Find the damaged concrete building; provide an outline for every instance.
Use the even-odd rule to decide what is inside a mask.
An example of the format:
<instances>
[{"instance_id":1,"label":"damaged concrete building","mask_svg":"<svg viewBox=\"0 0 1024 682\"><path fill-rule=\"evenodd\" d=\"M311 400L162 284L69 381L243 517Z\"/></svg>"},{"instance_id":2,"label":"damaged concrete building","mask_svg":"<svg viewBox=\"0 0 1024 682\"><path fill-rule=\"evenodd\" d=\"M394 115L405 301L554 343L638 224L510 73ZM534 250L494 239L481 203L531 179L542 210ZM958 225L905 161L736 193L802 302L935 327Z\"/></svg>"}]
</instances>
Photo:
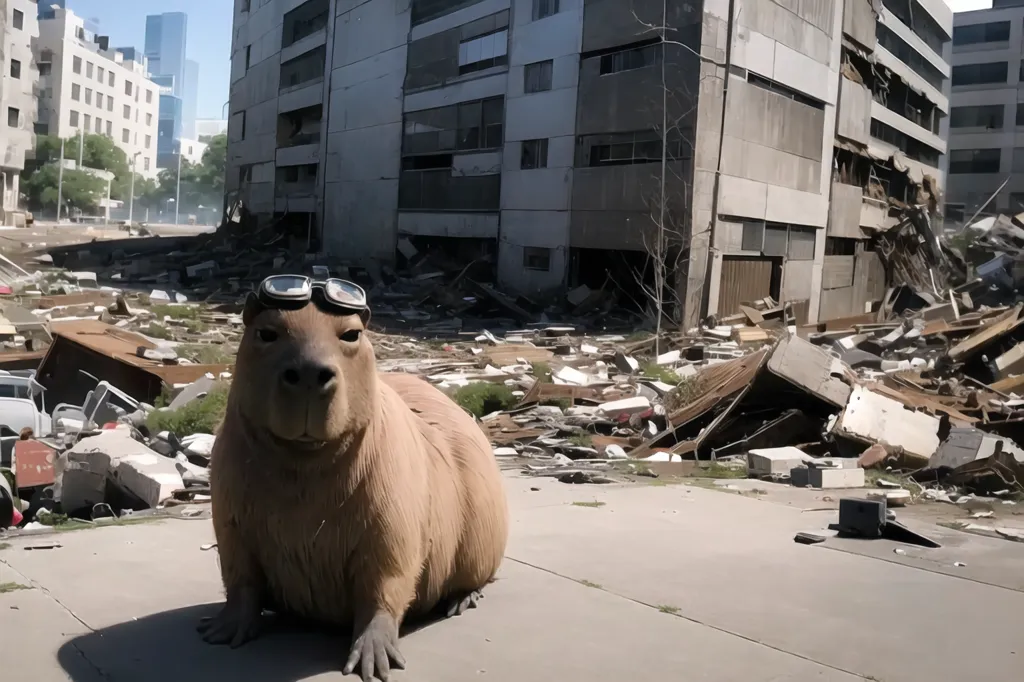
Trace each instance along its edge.
<instances>
[{"instance_id":1,"label":"damaged concrete building","mask_svg":"<svg viewBox=\"0 0 1024 682\"><path fill-rule=\"evenodd\" d=\"M1024 124L1024 103L1019 102L1019 88L1024 82L1024 0L994 0L991 9L961 12L955 15L952 45L952 79L949 145L949 180L946 217L952 224L962 223L980 209L985 215L1024 212L1024 142L1018 143ZM991 203L986 204L1005 182L1005 186Z\"/></svg>"},{"instance_id":2,"label":"damaged concrete building","mask_svg":"<svg viewBox=\"0 0 1024 682\"><path fill-rule=\"evenodd\" d=\"M261 222L276 222L332 256L393 261L426 248L443 248L466 259L488 256L502 290L528 294L581 285L628 288L651 277L653 253L664 259L666 302L689 325L708 313L735 313L740 303L769 296L791 303L805 321L856 314L885 293L885 273L871 246L871 229L888 227L899 206L941 201L949 67L943 55L952 30L952 12L941 0L370 0L235 0L227 191Z\"/></svg>"},{"instance_id":3,"label":"damaged concrete building","mask_svg":"<svg viewBox=\"0 0 1024 682\"><path fill-rule=\"evenodd\" d=\"M0 139L0 226L24 226L26 217L19 205L20 187L20 173L24 169L26 157L30 157L34 150L35 142L36 99L39 73L32 51L39 36L36 2L29 0L0 0L0 96L0 113L3 117Z\"/></svg>"}]
</instances>

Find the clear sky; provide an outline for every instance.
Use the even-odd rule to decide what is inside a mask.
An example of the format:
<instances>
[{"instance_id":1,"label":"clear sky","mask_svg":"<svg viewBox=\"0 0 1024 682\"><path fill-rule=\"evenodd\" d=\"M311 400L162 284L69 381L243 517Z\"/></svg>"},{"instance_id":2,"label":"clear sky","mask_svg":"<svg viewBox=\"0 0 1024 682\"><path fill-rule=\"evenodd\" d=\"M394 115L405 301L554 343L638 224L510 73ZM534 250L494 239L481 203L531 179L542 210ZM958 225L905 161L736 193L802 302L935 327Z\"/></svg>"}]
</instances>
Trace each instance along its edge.
<instances>
[{"instance_id":1,"label":"clear sky","mask_svg":"<svg viewBox=\"0 0 1024 682\"><path fill-rule=\"evenodd\" d=\"M233 7L231 0L68 0L67 5L76 15L98 22L102 35L110 35L112 47L134 46L141 50L144 46L146 15L178 11L188 14L186 55L200 64L197 112L198 118L221 118L224 103L228 100Z\"/></svg>"}]
</instances>

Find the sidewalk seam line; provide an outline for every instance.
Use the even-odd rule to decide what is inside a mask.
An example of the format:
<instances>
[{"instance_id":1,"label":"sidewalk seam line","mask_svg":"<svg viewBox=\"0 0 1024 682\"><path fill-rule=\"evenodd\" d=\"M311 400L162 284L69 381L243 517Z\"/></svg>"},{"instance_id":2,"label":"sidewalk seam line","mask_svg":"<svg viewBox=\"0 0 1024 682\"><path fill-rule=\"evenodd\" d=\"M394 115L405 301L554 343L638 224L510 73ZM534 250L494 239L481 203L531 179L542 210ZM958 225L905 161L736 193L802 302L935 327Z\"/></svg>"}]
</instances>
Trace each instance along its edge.
<instances>
[{"instance_id":1,"label":"sidewalk seam line","mask_svg":"<svg viewBox=\"0 0 1024 682\"><path fill-rule=\"evenodd\" d=\"M829 669L856 677L863 680L872 679L862 674L824 662L816 660L805 655L790 651L731 630L705 622L684 614L680 611L669 615L749 642ZM532 568L569 581L579 584L578 580L541 566L506 555L506 559L527 567ZM602 586L600 590L614 596L657 611L656 606L632 597L612 591Z\"/></svg>"}]
</instances>

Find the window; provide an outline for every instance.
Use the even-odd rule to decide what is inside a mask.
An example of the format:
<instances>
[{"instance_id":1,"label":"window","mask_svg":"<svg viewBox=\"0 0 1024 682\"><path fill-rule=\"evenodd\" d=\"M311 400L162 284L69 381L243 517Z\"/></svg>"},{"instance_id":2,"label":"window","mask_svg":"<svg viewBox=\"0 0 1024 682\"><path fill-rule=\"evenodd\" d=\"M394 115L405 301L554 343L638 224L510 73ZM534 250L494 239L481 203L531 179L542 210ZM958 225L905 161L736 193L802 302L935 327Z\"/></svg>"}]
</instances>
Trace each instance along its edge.
<instances>
[{"instance_id":1,"label":"window","mask_svg":"<svg viewBox=\"0 0 1024 682\"><path fill-rule=\"evenodd\" d=\"M107 111L112 112L113 112L114 99L112 95L108 95L106 99L107 103Z\"/></svg>"},{"instance_id":2,"label":"window","mask_svg":"<svg viewBox=\"0 0 1024 682\"><path fill-rule=\"evenodd\" d=\"M330 16L330 0L307 0L283 16L282 39L281 48L285 48L325 28Z\"/></svg>"},{"instance_id":3,"label":"window","mask_svg":"<svg viewBox=\"0 0 1024 682\"><path fill-rule=\"evenodd\" d=\"M49 76L52 72L52 63L39 63L38 66L40 76Z\"/></svg>"},{"instance_id":4,"label":"window","mask_svg":"<svg viewBox=\"0 0 1024 682\"><path fill-rule=\"evenodd\" d=\"M93 78L94 70L94 64L91 62L86 62L86 78Z\"/></svg>"},{"instance_id":5,"label":"window","mask_svg":"<svg viewBox=\"0 0 1024 682\"><path fill-rule=\"evenodd\" d=\"M789 233L789 242L787 256L791 260L813 260L816 234L816 228L790 226Z\"/></svg>"},{"instance_id":6,"label":"window","mask_svg":"<svg viewBox=\"0 0 1024 682\"><path fill-rule=\"evenodd\" d=\"M132 82L126 80L125 82L124 91L126 95L131 96L132 94Z\"/></svg>"},{"instance_id":7,"label":"window","mask_svg":"<svg viewBox=\"0 0 1024 682\"><path fill-rule=\"evenodd\" d=\"M284 175L284 181L287 183L294 183L298 182L299 178L299 170L298 166L291 166L285 168ZM190 151L191 154L191 148Z\"/></svg>"},{"instance_id":8,"label":"window","mask_svg":"<svg viewBox=\"0 0 1024 682\"><path fill-rule=\"evenodd\" d=\"M129 143L131 138L130 137L130 133L129 129L125 128L123 129L122 130L122 142L125 143Z\"/></svg>"},{"instance_id":9,"label":"window","mask_svg":"<svg viewBox=\"0 0 1024 682\"><path fill-rule=\"evenodd\" d=\"M978 128L999 129L1003 127L1003 119L1004 107L1000 105L987 105L983 106L969 106L953 107L950 112L950 128Z\"/></svg>"},{"instance_id":10,"label":"window","mask_svg":"<svg viewBox=\"0 0 1024 682\"><path fill-rule=\"evenodd\" d=\"M76 55L73 59L73 63L72 67L73 73L77 74L81 74L82 64L82 59Z\"/></svg>"},{"instance_id":11,"label":"window","mask_svg":"<svg viewBox=\"0 0 1024 682\"><path fill-rule=\"evenodd\" d=\"M524 247L523 252L523 267L528 270L541 271L545 272L550 271L550 257L551 249L538 247Z\"/></svg>"},{"instance_id":12,"label":"window","mask_svg":"<svg viewBox=\"0 0 1024 682\"><path fill-rule=\"evenodd\" d=\"M248 12L250 8L250 0L241 0L240 5L240 11L243 12Z\"/></svg>"},{"instance_id":13,"label":"window","mask_svg":"<svg viewBox=\"0 0 1024 682\"><path fill-rule=\"evenodd\" d=\"M92 120L91 122L92 117L87 113L83 115L83 128L87 133L91 126Z\"/></svg>"},{"instance_id":14,"label":"window","mask_svg":"<svg viewBox=\"0 0 1024 682\"><path fill-rule=\"evenodd\" d=\"M884 24L879 22L876 28L877 44L886 49L934 87L939 90L943 90L945 77L930 61Z\"/></svg>"},{"instance_id":15,"label":"window","mask_svg":"<svg viewBox=\"0 0 1024 682\"><path fill-rule=\"evenodd\" d=\"M241 122L240 139L244 140L246 135L246 112L243 110L241 113Z\"/></svg>"},{"instance_id":16,"label":"window","mask_svg":"<svg viewBox=\"0 0 1024 682\"><path fill-rule=\"evenodd\" d=\"M96 117L95 120L94 132L99 135L102 131L102 125L103 121L100 117Z\"/></svg>"},{"instance_id":17,"label":"window","mask_svg":"<svg viewBox=\"0 0 1024 682\"><path fill-rule=\"evenodd\" d=\"M411 19L412 25L420 24L435 18L449 14L458 10L478 3L481 0L412 0L411 5L412 16Z\"/></svg>"},{"instance_id":18,"label":"window","mask_svg":"<svg viewBox=\"0 0 1024 682\"><path fill-rule=\"evenodd\" d=\"M92 104L92 94L93 92L91 88L85 88L85 102L88 106Z\"/></svg>"},{"instance_id":19,"label":"window","mask_svg":"<svg viewBox=\"0 0 1024 682\"><path fill-rule=\"evenodd\" d=\"M112 121L108 120L105 123L105 132L107 136L112 138Z\"/></svg>"},{"instance_id":20,"label":"window","mask_svg":"<svg viewBox=\"0 0 1024 682\"><path fill-rule=\"evenodd\" d=\"M131 109L130 105L125 104L127 105L123 105L123 117L126 119L130 120L131 118Z\"/></svg>"},{"instance_id":21,"label":"window","mask_svg":"<svg viewBox=\"0 0 1024 682\"><path fill-rule=\"evenodd\" d=\"M152 103L153 99L153 91L150 90L146 90L145 100L147 104L148 104Z\"/></svg>"},{"instance_id":22,"label":"window","mask_svg":"<svg viewBox=\"0 0 1024 682\"><path fill-rule=\"evenodd\" d=\"M951 84L955 86L1000 83L1006 83L1008 74L1008 62L989 62L973 64L960 65L952 67Z\"/></svg>"},{"instance_id":23,"label":"window","mask_svg":"<svg viewBox=\"0 0 1024 682\"><path fill-rule=\"evenodd\" d=\"M662 145L660 135L651 129L637 132L588 135L580 137L577 146L577 167L599 167L613 165L624 165L660 162L662 155ZM685 153L689 148L680 135L671 135L665 155L672 160L687 158Z\"/></svg>"},{"instance_id":24,"label":"window","mask_svg":"<svg viewBox=\"0 0 1024 682\"><path fill-rule=\"evenodd\" d=\"M1020 173L1024 168L1024 148L1020 147L1015 147L1013 150L1011 173Z\"/></svg>"},{"instance_id":25,"label":"window","mask_svg":"<svg viewBox=\"0 0 1024 682\"><path fill-rule=\"evenodd\" d=\"M96 96L96 104L97 108L102 109L103 107L103 94L97 91Z\"/></svg>"},{"instance_id":26,"label":"window","mask_svg":"<svg viewBox=\"0 0 1024 682\"><path fill-rule=\"evenodd\" d=\"M102 84L104 81L105 75L105 71L104 67L97 67L97 80Z\"/></svg>"},{"instance_id":27,"label":"window","mask_svg":"<svg viewBox=\"0 0 1024 682\"><path fill-rule=\"evenodd\" d=\"M144 157L144 170L147 171L150 169L150 158L148 157Z\"/></svg>"},{"instance_id":28,"label":"window","mask_svg":"<svg viewBox=\"0 0 1024 682\"><path fill-rule=\"evenodd\" d=\"M544 61L528 64L524 68L524 92L528 93L532 93L551 90L552 86L552 78L553 60Z\"/></svg>"},{"instance_id":29,"label":"window","mask_svg":"<svg viewBox=\"0 0 1024 682\"><path fill-rule=\"evenodd\" d=\"M14 8L13 13L13 27L18 30L22 30L23 26L24 16L22 11Z\"/></svg>"},{"instance_id":30,"label":"window","mask_svg":"<svg viewBox=\"0 0 1024 682\"><path fill-rule=\"evenodd\" d=\"M108 73L108 85L112 88L115 84L115 73L112 69Z\"/></svg>"},{"instance_id":31,"label":"window","mask_svg":"<svg viewBox=\"0 0 1024 682\"><path fill-rule=\"evenodd\" d=\"M146 149L149 149L151 145L151 136L146 134L145 139L145 143L144 145Z\"/></svg>"},{"instance_id":32,"label":"window","mask_svg":"<svg viewBox=\"0 0 1024 682\"><path fill-rule=\"evenodd\" d=\"M15 128L19 127L20 117L20 110L16 108L12 107L8 107L7 114L7 123L9 127L13 127Z\"/></svg>"},{"instance_id":33,"label":"window","mask_svg":"<svg viewBox=\"0 0 1024 682\"><path fill-rule=\"evenodd\" d=\"M79 112L70 109L69 114L69 125L72 127L78 127L79 123Z\"/></svg>"},{"instance_id":34,"label":"window","mask_svg":"<svg viewBox=\"0 0 1024 682\"><path fill-rule=\"evenodd\" d=\"M604 75L648 67L657 64L660 51L658 45L648 45L601 56L599 73Z\"/></svg>"},{"instance_id":35,"label":"window","mask_svg":"<svg viewBox=\"0 0 1024 682\"><path fill-rule=\"evenodd\" d=\"M152 124L152 114L148 113L147 113L145 117L145 122L148 127Z\"/></svg>"},{"instance_id":36,"label":"window","mask_svg":"<svg viewBox=\"0 0 1024 682\"><path fill-rule=\"evenodd\" d=\"M830 237L826 237L825 252L825 256L852 256L856 255L857 239L850 238Z\"/></svg>"},{"instance_id":37,"label":"window","mask_svg":"<svg viewBox=\"0 0 1024 682\"><path fill-rule=\"evenodd\" d=\"M459 47L459 74L465 74L507 64L507 53L508 33L506 28L498 31L462 42Z\"/></svg>"},{"instance_id":38,"label":"window","mask_svg":"<svg viewBox=\"0 0 1024 682\"><path fill-rule=\"evenodd\" d=\"M800 103L820 110L824 110L824 104L780 83L758 75L753 72L748 71L747 76L747 82L752 85L769 91Z\"/></svg>"},{"instance_id":39,"label":"window","mask_svg":"<svg viewBox=\"0 0 1024 682\"><path fill-rule=\"evenodd\" d=\"M280 67L279 89L283 89L320 80L324 77L326 58L326 47L322 45L299 56L282 63Z\"/></svg>"},{"instance_id":40,"label":"window","mask_svg":"<svg viewBox=\"0 0 1024 682\"><path fill-rule=\"evenodd\" d=\"M405 156L449 153L454 151L496 148L502 146L504 103L502 96L490 99L468 102L432 109L407 113L404 118L403 152Z\"/></svg>"},{"instance_id":41,"label":"window","mask_svg":"<svg viewBox=\"0 0 1024 682\"><path fill-rule=\"evenodd\" d=\"M521 141L521 153L520 168L524 170L529 169L547 168L548 146L548 139L534 139Z\"/></svg>"},{"instance_id":42,"label":"window","mask_svg":"<svg viewBox=\"0 0 1024 682\"><path fill-rule=\"evenodd\" d=\"M996 148L993 149L977 149L949 150L949 174L988 173L999 173L1001 150Z\"/></svg>"},{"instance_id":43,"label":"window","mask_svg":"<svg viewBox=\"0 0 1024 682\"><path fill-rule=\"evenodd\" d=\"M1010 38L1010 21L1004 21L953 27L953 45L964 45L995 42L1007 42Z\"/></svg>"},{"instance_id":44,"label":"window","mask_svg":"<svg viewBox=\"0 0 1024 682\"><path fill-rule=\"evenodd\" d=\"M551 16L559 12L559 0L533 0L533 19L534 21Z\"/></svg>"},{"instance_id":45,"label":"window","mask_svg":"<svg viewBox=\"0 0 1024 682\"><path fill-rule=\"evenodd\" d=\"M1016 111L1015 125L1018 127L1024 126L1024 103L1018 103Z\"/></svg>"},{"instance_id":46,"label":"window","mask_svg":"<svg viewBox=\"0 0 1024 682\"><path fill-rule=\"evenodd\" d=\"M11 59L10 64L10 76L16 79L20 79L21 73L21 63L19 60Z\"/></svg>"},{"instance_id":47,"label":"window","mask_svg":"<svg viewBox=\"0 0 1024 682\"><path fill-rule=\"evenodd\" d=\"M246 73L249 70L251 61L251 45L247 45L245 49L245 69Z\"/></svg>"},{"instance_id":48,"label":"window","mask_svg":"<svg viewBox=\"0 0 1024 682\"><path fill-rule=\"evenodd\" d=\"M80 84L72 84L71 91L71 99L75 101L79 101L81 95L80 88Z\"/></svg>"}]
</instances>

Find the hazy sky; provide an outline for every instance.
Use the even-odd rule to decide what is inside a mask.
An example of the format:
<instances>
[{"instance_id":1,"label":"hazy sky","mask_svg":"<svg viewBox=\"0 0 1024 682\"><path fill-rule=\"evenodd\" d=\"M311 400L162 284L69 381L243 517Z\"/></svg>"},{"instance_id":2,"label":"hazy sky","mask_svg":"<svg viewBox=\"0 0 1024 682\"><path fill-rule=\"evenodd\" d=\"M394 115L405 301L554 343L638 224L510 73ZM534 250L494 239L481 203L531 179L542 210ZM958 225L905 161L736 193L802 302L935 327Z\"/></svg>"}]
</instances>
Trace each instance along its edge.
<instances>
[{"instance_id":1,"label":"hazy sky","mask_svg":"<svg viewBox=\"0 0 1024 682\"><path fill-rule=\"evenodd\" d=\"M229 63L233 13L233 2L229 0L68 0L67 7L83 18L99 21L101 34L110 36L112 46L144 48L146 15L177 11L187 13L187 57L200 63L199 76L197 114L198 118L221 118L223 104L228 100L230 69Z\"/></svg>"},{"instance_id":2,"label":"hazy sky","mask_svg":"<svg viewBox=\"0 0 1024 682\"><path fill-rule=\"evenodd\" d=\"M991 0L946 0L955 12L962 11L966 11L991 8L992 3Z\"/></svg>"}]
</instances>

